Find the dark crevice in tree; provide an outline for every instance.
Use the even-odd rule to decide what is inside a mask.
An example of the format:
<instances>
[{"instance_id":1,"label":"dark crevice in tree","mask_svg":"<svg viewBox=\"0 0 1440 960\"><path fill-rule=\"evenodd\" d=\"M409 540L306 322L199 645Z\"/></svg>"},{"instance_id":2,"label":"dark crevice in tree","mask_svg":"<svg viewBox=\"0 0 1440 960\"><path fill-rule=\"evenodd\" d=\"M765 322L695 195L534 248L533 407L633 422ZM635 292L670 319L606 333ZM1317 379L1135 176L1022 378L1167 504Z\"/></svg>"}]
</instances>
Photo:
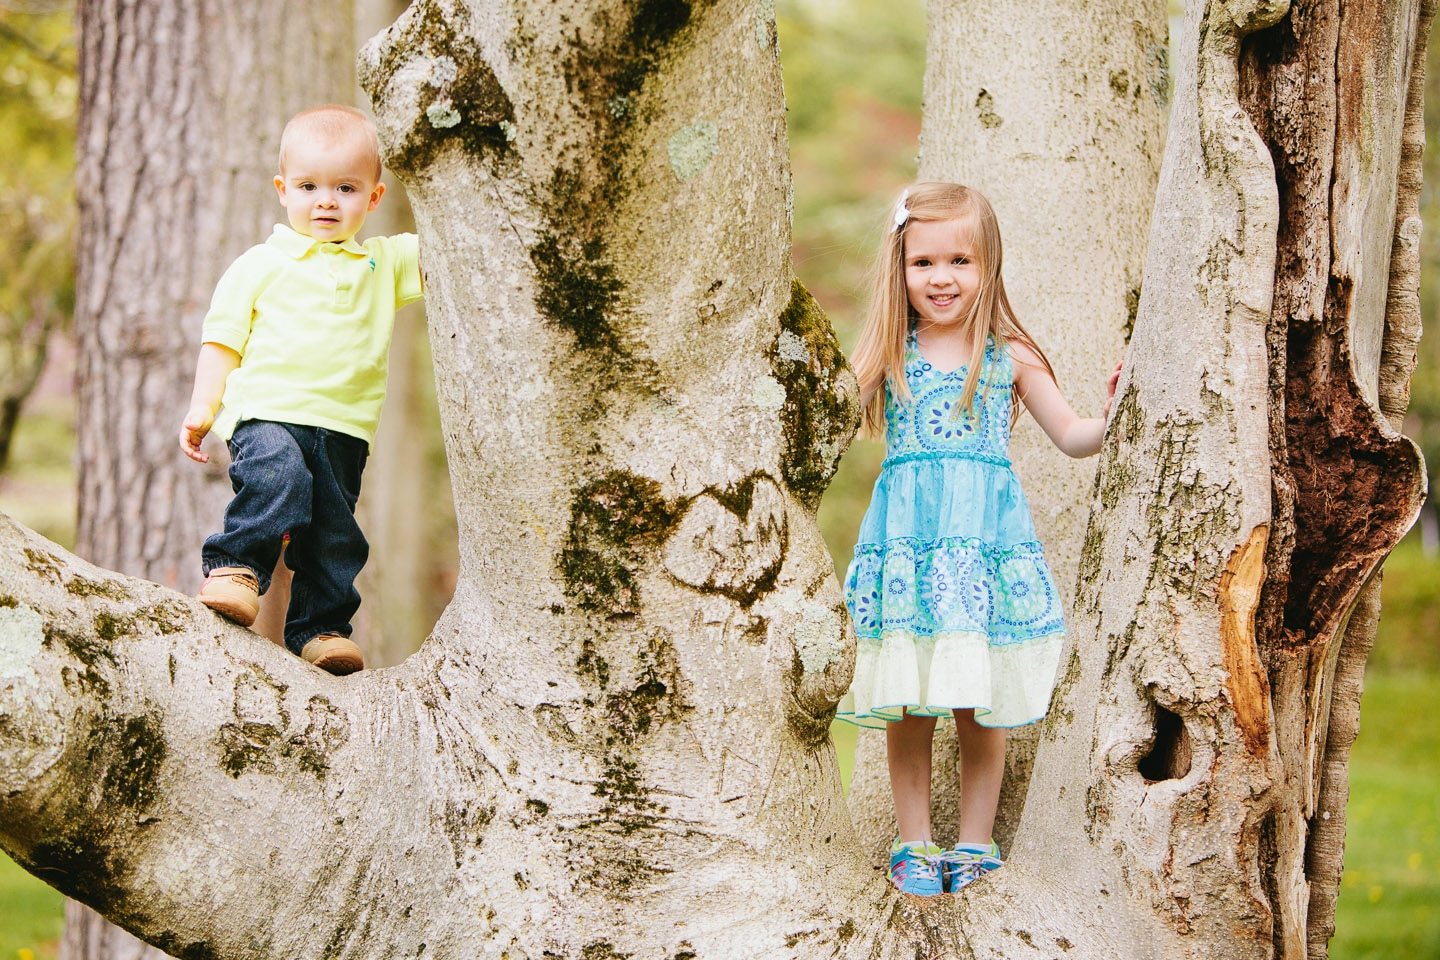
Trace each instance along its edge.
<instances>
[{"instance_id":1,"label":"dark crevice in tree","mask_svg":"<svg viewBox=\"0 0 1440 960\"><path fill-rule=\"evenodd\" d=\"M1284 948L1282 924L1275 921L1275 905L1282 901L1277 868L1280 858L1280 852L1277 837L1278 826L1276 814L1272 812L1264 817L1259 823L1256 836L1257 858L1267 901L1268 929L1263 933L1268 933L1274 957L1284 956Z\"/></svg>"},{"instance_id":2,"label":"dark crevice in tree","mask_svg":"<svg viewBox=\"0 0 1440 960\"><path fill-rule=\"evenodd\" d=\"M1157 703L1154 708L1154 734L1151 748L1137 765L1137 769L1148 783L1183 779L1191 770L1192 751L1189 734L1181 717Z\"/></svg>"},{"instance_id":3,"label":"dark crevice in tree","mask_svg":"<svg viewBox=\"0 0 1440 960\"><path fill-rule=\"evenodd\" d=\"M1395 495L1412 486L1416 465L1410 445L1383 433L1351 371L1352 280L1331 268L1331 206L1336 138L1346 133L1337 127L1336 77L1340 13L1336 1L1294 3L1288 16L1273 28L1247 38L1241 58L1242 100L1274 159L1280 206L1274 305L1268 339L1271 352L1271 443L1276 515L1267 561L1267 583L1257 627L1266 653L1325 641L1338 627L1364 580L1354 573L1373 567L1403 534L1409 497Z\"/></svg>"}]
</instances>

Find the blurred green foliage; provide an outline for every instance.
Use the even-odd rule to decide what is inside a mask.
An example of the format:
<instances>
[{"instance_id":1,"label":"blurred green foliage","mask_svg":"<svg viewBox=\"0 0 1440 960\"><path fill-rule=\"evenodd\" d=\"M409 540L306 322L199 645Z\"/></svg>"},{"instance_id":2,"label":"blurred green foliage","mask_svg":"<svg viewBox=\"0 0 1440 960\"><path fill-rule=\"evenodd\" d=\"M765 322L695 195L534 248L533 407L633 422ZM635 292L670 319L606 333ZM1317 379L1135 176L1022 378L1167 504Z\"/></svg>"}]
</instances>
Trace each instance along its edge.
<instances>
[{"instance_id":1,"label":"blurred green foliage","mask_svg":"<svg viewBox=\"0 0 1440 960\"><path fill-rule=\"evenodd\" d=\"M74 302L73 234L75 221L73 187L77 87L72 38L73 3L56 0L5 0L0 3L0 158L0 264L5 264L0 276L0 468L9 455L11 431L22 404L33 388L43 366L51 332L68 325Z\"/></svg>"},{"instance_id":2,"label":"blurred green foliage","mask_svg":"<svg viewBox=\"0 0 1440 960\"><path fill-rule=\"evenodd\" d=\"M847 355L858 338L868 297L872 264L892 201L916 176L925 44L924 0L782 0L777 4L794 187L793 255L796 274L827 312ZM884 451L880 441L856 438L819 508L819 524L840 576L844 572Z\"/></svg>"}]
</instances>

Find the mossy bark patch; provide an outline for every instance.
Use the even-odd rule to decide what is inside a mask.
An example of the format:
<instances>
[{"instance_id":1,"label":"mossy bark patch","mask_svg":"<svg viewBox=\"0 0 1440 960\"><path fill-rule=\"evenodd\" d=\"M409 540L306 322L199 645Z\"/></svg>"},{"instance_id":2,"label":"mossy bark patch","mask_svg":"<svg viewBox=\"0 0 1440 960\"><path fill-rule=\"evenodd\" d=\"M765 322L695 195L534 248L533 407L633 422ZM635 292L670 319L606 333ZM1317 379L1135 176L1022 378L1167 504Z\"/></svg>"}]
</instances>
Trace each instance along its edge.
<instances>
[{"instance_id":1,"label":"mossy bark patch","mask_svg":"<svg viewBox=\"0 0 1440 960\"><path fill-rule=\"evenodd\" d=\"M322 780L328 772L330 756L348 742L350 734L348 719L326 698L315 694L306 703L306 725L302 730L290 723L289 714L282 711L273 716L239 715L235 722L222 725L217 734L221 768L234 779L246 774L281 775L290 767Z\"/></svg>"},{"instance_id":2,"label":"mossy bark patch","mask_svg":"<svg viewBox=\"0 0 1440 960\"><path fill-rule=\"evenodd\" d=\"M66 764L68 784L57 786L52 796L66 808L53 819L59 828L19 857L26 867L60 891L112 916L125 911L111 908L113 891L122 890L131 867L123 852L128 849L124 839L134 832L159 795L159 780L168 750L159 716L145 713L121 717L101 717L90 727L95 733L74 748L82 753Z\"/></svg>"},{"instance_id":3,"label":"mossy bark patch","mask_svg":"<svg viewBox=\"0 0 1440 960\"><path fill-rule=\"evenodd\" d=\"M574 336L577 348L588 353L606 356L622 363L630 358L630 351L622 341L611 319L618 306L624 286L614 265L609 261L604 240L597 236L585 237L573 234L545 233L531 250L531 260L535 267L537 284L536 307L543 316Z\"/></svg>"},{"instance_id":4,"label":"mossy bark patch","mask_svg":"<svg viewBox=\"0 0 1440 960\"><path fill-rule=\"evenodd\" d=\"M666 501L657 482L625 471L614 471L577 489L572 497L571 519L565 545L557 562L565 592L582 610L613 616L635 615L640 610L638 574L646 556L666 540L677 519L677 509Z\"/></svg>"},{"instance_id":5,"label":"mossy bark patch","mask_svg":"<svg viewBox=\"0 0 1440 960\"><path fill-rule=\"evenodd\" d=\"M390 55L360 77L361 83L377 102L383 101L402 69L408 74L405 82L416 82L412 73L420 73L417 113L401 143L388 145L387 164L393 169L413 175L427 168L446 145L458 142L468 152L475 155L502 154L509 150L515 117L514 106L481 52L465 5L431 0L419 0L418 8L405 18L399 37L390 46Z\"/></svg>"},{"instance_id":6,"label":"mossy bark patch","mask_svg":"<svg viewBox=\"0 0 1440 960\"><path fill-rule=\"evenodd\" d=\"M118 602L127 602L133 599L131 594L118 580L92 580L76 574L66 581L65 585L68 592L75 596L85 598L98 596Z\"/></svg>"},{"instance_id":7,"label":"mossy bark patch","mask_svg":"<svg viewBox=\"0 0 1440 960\"><path fill-rule=\"evenodd\" d=\"M636 654L635 678L626 689L611 693L606 699L606 719L610 728L600 738L608 748L633 747L657 725L692 709L681 693L682 679L677 656L671 642L663 636L652 636Z\"/></svg>"},{"instance_id":8,"label":"mossy bark patch","mask_svg":"<svg viewBox=\"0 0 1440 960\"><path fill-rule=\"evenodd\" d=\"M654 116L643 95L647 80L675 50L703 4L700 0L638 0L623 10L630 15L589 43L577 39L566 57L563 68L573 108L588 136L582 160L557 167L546 194L538 199L547 223L529 251L537 280L536 307L543 316L572 335L583 362L575 370L593 383L591 416L603 413L604 394L625 384L653 386L659 373L625 331L624 285L611 245L618 214L631 191L639 161L634 158L635 127Z\"/></svg>"},{"instance_id":9,"label":"mossy bark patch","mask_svg":"<svg viewBox=\"0 0 1440 960\"><path fill-rule=\"evenodd\" d=\"M782 470L791 492L811 509L817 507L859 422L858 400L851 392L841 389L842 379L848 377L848 366L827 317L803 284L797 280L792 283L792 297L780 317L781 332L771 350L774 376L786 391L781 416L787 446Z\"/></svg>"},{"instance_id":10,"label":"mossy bark patch","mask_svg":"<svg viewBox=\"0 0 1440 960\"><path fill-rule=\"evenodd\" d=\"M168 931L151 939L152 945L177 960L221 960L223 955L207 942L185 939L174 933Z\"/></svg>"}]
</instances>

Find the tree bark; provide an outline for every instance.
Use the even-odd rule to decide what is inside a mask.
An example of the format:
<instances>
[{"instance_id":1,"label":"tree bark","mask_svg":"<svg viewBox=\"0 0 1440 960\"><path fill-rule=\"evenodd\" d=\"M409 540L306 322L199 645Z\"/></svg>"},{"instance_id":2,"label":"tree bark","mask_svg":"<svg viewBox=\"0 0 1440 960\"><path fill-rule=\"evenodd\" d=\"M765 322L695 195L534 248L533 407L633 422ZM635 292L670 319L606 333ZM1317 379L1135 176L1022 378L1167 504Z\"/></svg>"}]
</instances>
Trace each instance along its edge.
<instances>
[{"instance_id":1,"label":"tree bark","mask_svg":"<svg viewBox=\"0 0 1440 960\"><path fill-rule=\"evenodd\" d=\"M391 346L386 400L356 513L371 545L370 558L356 583L364 601L355 621L355 634L364 648L368 667L395 665L416 650L450 598L450 579L456 562L454 509L443 459L434 455L441 442L432 386L432 366L426 346L428 333L423 304L416 304L397 312ZM366 222L366 234L390 234L415 231L414 217L403 186L390 174L384 203ZM408 4L403 0L364 0L355 6L361 42L394 22Z\"/></svg>"},{"instance_id":2,"label":"tree bark","mask_svg":"<svg viewBox=\"0 0 1440 960\"><path fill-rule=\"evenodd\" d=\"M265 236L280 211L270 184L280 129L288 115L310 104L351 98L353 37L348 1L327 0L298 7L273 0L242 5L151 0L82 0L78 7L81 94L77 180L80 215L76 324L79 338L77 440L78 504L77 552L102 565L192 593L200 586L199 544L217 526L229 493L224 444L207 441L213 463L203 469L183 458L175 447L179 421L188 403L202 319L218 276L235 256ZM64 960L159 955L72 902L67 907Z\"/></svg>"},{"instance_id":3,"label":"tree bark","mask_svg":"<svg viewBox=\"0 0 1440 960\"><path fill-rule=\"evenodd\" d=\"M457 595L426 645L399 667L340 678L323 675L164 587L97 569L10 523L0 523L0 841L19 863L178 957L588 957L1300 957L1307 944L1303 859L1335 629L1420 502L1419 461L1356 382L1353 344L1384 322L1390 250L1345 239L1393 235L1402 109L1423 12L1399 5L1341 11L1372 19L1365 64L1334 75L1374 91L1358 115L1335 125L1329 270L1322 323L1288 312L1296 218L1260 129L1271 131L1245 46L1262 60L1289 8L1243 1L1191 3L1180 42L1175 101L1134 338L1081 552L1072 655L1047 722L1009 863L955 898L911 899L894 892L850 828L826 731L853 661L838 589L812 513L857 416L855 389L826 323L788 270L783 116L771 10L742 0L487 4L420 0L364 55L364 73L393 165L412 184L461 534ZM1281 456L1293 485L1288 516L1277 509Z\"/></svg>"},{"instance_id":4,"label":"tree bark","mask_svg":"<svg viewBox=\"0 0 1440 960\"><path fill-rule=\"evenodd\" d=\"M1146 242L1164 138L1163 121L1170 88L1164 3L1158 1L1001 3L931 0L929 18L920 178L956 181L979 189L995 207L1004 240L1006 288L1020 317L1049 356L1064 390L1083 415L1098 415L1105 399L1105 377L1122 358L1139 301ZM1017 423L1011 456L1032 507L1036 527L1066 604L1073 596L1095 460L1071 460L1059 453L1028 416ZM862 730L850 793L858 828L871 848L888 847L895 830L882 735ZM1033 726L1011 731L996 839L1008 849L1020 816L1040 728ZM958 757L950 723L938 726L933 796L936 841L952 843L958 823Z\"/></svg>"}]
</instances>

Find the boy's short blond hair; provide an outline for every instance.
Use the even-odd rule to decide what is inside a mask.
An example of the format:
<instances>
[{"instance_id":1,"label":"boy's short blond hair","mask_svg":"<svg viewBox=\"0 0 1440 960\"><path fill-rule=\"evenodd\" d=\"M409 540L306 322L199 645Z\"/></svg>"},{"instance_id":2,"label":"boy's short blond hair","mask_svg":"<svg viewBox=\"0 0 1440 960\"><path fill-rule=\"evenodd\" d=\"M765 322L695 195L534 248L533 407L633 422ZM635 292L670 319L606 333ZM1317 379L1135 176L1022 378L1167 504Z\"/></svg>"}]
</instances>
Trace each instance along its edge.
<instances>
[{"instance_id":1,"label":"boy's short blond hair","mask_svg":"<svg viewBox=\"0 0 1440 960\"><path fill-rule=\"evenodd\" d=\"M336 104L327 104L302 111L288 121L282 133L278 157L279 172L283 175L285 171L287 148L299 139L315 139L329 144L351 143L368 153L374 162L374 181L379 182L382 173L376 129L367 115L355 108Z\"/></svg>"}]
</instances>

